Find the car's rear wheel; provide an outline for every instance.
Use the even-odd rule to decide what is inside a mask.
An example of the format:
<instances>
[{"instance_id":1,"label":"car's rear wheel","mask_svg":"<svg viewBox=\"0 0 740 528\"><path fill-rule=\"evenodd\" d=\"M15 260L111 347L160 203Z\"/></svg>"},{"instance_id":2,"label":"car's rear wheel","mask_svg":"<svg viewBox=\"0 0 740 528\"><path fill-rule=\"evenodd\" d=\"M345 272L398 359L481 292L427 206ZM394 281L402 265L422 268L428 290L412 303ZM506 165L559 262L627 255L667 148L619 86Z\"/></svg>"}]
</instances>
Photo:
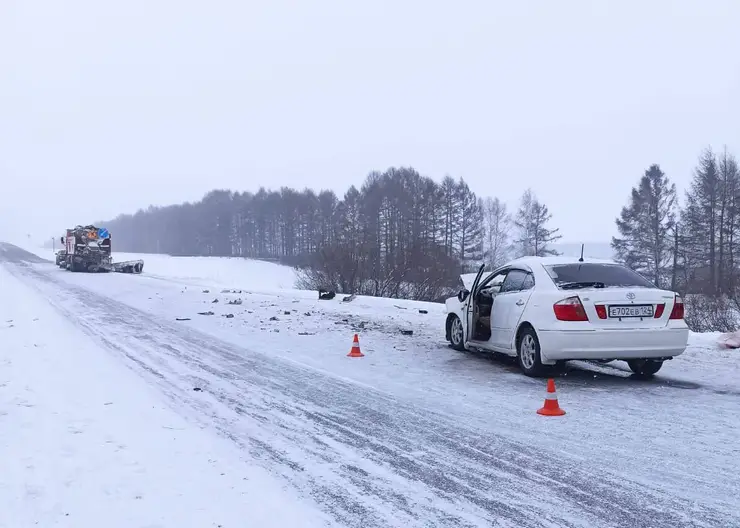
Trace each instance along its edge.
<instances>
[{"instance_id":1,"label":"car's rear wheel","mask_svg":"<svg viewBox=\"0 0 740 528\"><path fill-rule=\"evenodd\" d=\"M521 329L517 341L517 361L522 372L526 375L532 377L538 377L544 375L548 369L541 363L540 344L535 331L532 327L527 326Z\"/></svg>"},{"instance_id":2,"label":"car's rear wheel","mask_svg":"<svg viewBox=\"0 0 740 528\"><path fill-rule=\"evenodd\" d=\"M465 350L464 341L464 330L462 322L460 318L453 314L450 321L449 339L450 343L454 349L461 351Z\"/></svg>"},{"instance_id":3,"label":"car's rear wheel","mask_svg":"<svg viewBox=\"0 0 740 528\"><path fill-rule=\"evenodd\" d=\"M645 359L628 360L628 364L633 373L640 377L647 378L651 377L659 371L663 364L663 360Z\"/></svg>"}]
</instances>

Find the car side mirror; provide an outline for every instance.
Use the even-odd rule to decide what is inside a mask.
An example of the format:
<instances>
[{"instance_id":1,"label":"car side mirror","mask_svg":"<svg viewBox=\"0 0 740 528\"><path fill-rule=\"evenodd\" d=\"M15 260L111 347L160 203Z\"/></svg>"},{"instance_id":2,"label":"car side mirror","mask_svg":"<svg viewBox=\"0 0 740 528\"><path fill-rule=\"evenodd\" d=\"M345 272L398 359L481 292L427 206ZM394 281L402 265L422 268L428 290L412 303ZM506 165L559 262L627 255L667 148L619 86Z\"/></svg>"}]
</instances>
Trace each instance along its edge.
<instances>
[{"instance_id":1,"label":"car side mirror","mask_svg":"<svg viewBox=\"0 0 740 528\"><path fill-rule=\"evenodd\" d=\"M470 294L469 290L465 289L459 291L458 295L458 299L461 303L465 301L469 295Z\"/></svg>"},{"instance_id":2,"label":"car side mirror","mask_svg":"<svg viewBox=\"0 0 740 528\"><path fill-rule=\"evenodd\" d=\"M63 245L65 242L64 237L60 237L60 241Z\"/></svg>"}]
</instances>

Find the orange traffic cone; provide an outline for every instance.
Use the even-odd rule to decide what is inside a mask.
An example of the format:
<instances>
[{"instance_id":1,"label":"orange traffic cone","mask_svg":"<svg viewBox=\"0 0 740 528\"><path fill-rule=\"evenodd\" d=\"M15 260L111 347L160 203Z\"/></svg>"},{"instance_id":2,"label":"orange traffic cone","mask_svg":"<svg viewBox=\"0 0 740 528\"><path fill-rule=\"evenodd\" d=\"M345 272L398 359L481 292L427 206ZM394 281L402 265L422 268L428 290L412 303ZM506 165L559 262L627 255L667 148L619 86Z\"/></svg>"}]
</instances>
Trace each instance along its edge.
<instances>
[{"instance_id":1,"label":"orange traffic cone","mask_svg":"<svg viewBox=\"0 0 740 528\"><path fill-rule=\"evenodd\" d=\"M547 385L547 391L543 407L536 411L538 414L546 416L561 416L566 414L564 410L560 408L557 398L554 379L550 378Z\"/></svg>"},{"instance_id":2,"label":"orange traffic cone","mask_svg":"<svg viewBox=\"0 0 740 528\"><path fill-rule=\"evenodd\" d=\"M360 347L358 334L354 334L354 337L352 346L351 351L346 355L349 357L364 357L364 355L361 351Z\"/></svg>"}]
</instances>

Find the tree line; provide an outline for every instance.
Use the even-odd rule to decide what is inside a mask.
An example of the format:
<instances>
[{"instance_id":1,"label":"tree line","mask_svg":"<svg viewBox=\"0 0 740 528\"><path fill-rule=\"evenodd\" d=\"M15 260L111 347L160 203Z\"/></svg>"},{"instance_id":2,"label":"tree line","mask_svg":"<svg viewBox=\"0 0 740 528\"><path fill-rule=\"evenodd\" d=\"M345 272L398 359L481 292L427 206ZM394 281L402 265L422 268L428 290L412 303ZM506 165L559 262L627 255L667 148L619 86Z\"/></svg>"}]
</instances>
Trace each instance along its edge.
<instances>
[{"instance_id":1,"label":"tree line","mask_svg":"<svg viewBox=\"0 0 740 528\"><path fill-rule=\"evenodd\" d=\"M439 183L408 166L371 172L360 187L351 186L340 199L332 190L259 189L256 193L213 190L197 202L149 208L102 223L114 234L117 251L163 253L179 256L229 256L272 260L298 267L301 287L367 295L439 300L454 292L459 273L473 271L483 261L491 268L518 256L555 254L550 245L560 238L559 230L550 226L552 215L530 188L523 192L517 211L509 212L505 203L495 197L478 197L462 178L444 177ZM682 293L687 303L687 320L694 330L727 330L736 327L734 314L740 311L740 177L737 159L725 149L718 154L708 147L699 155L690 187L681 200L675 185L657 163L647 167L615 221L619 235L611 239L616 258L650 279L658 286Z\"/></svg>"},{"instance_id":2,"label":"tree line","mask_svg":"<svg viewBox=\"0 0 740 528\"><path fill-rule=\"evenodd\" d=\"M115 247L118 251L171 254L177 256L227 256L274 260L298 267L301 287L369 295L410 298L424 300L439 300L454 291L459 273L473 271L483 261L491 268L517 256L555 254L549 245L560 238L558 230L550 227L552 214L530 189L524 191L518 210L513 215L499 198L478 197L464 180L445 176L440 183L420 174L413 168L401 167L369 173L361 187L351 186L340 199L333 191L297 190L285 187L278 190L259 189L256 193L213 190L198 202L160 207L154 206L104 222L115 238Z\"/></svg>"},{"instance_id":3,"label":"tree line","mask_svg":"<svg viewBox=\"0 0 740 528\"><path fill-rule=\"evenodd\" d=\"M730 330L736 327L734 315L740 307L738 292L740 267L740 175L737 159L725 149L720 153L715 153L710 146L702 152L698 159L690 186L680 201L675 185L656 163L650 166L633 189L627 203L616 220L619 236L612 238L612 246L618 258L659 286L679 292L687 298L687 321L694 330Z\"/></svg>"}]
</instances>

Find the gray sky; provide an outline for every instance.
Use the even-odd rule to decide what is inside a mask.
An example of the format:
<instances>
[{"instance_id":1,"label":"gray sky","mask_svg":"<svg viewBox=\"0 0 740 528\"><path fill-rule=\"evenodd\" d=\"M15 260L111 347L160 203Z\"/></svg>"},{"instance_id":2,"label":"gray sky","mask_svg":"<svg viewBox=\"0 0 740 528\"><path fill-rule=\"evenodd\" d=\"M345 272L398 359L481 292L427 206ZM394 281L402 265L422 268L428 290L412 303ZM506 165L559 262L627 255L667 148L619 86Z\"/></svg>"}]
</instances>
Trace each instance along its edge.
<instances>
[{"instance_id":1,"label":"gray sky","mask_svg":"<svg viewBox=\"0 0 740 528\"><path fill-rule=\"evenodd\" d=\"M0 15L0 238L30 232L35 236L57 233L70 225L110 217L142 207L197 199L210 189L256 190L259 186L333 188L341 195L350 183L360 184L370 170L408 164L438 180L447 173L464 177L478 194L499 196L513 206L527 185L548 205L566 241L608 240L614 233L614 219L646 166L657 161L680 188L685 188L700 150L711 143L718 150L725 145L740 157L740 30L740 1L498 1L374 0L370 2L333 1L139 0L106 3L99 0L1 0Z\"/></svg>"}]
</instances>

